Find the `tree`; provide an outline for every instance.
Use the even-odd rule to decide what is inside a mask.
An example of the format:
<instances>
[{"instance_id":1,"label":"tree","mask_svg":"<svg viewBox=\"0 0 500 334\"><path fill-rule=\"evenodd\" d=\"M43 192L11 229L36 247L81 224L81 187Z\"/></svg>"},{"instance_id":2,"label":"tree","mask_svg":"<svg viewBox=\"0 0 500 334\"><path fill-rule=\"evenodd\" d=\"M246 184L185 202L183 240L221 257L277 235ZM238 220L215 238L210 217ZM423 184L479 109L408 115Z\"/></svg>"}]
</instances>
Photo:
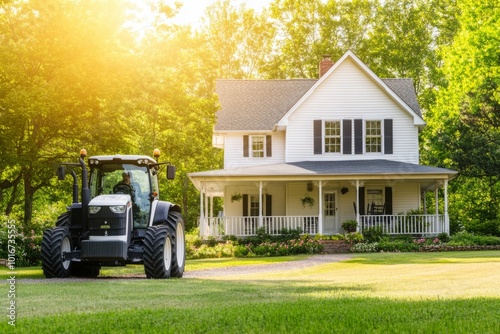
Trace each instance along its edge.
<instances>
[{"instance_id":1,"label":"tree","mask_svg":"<svg viewBox=\"0 0 500 334\"><path fill-rule=\"evenodd\" d=\"M461 176L461 182L469 184L469 187L461 188L456 196L465 201L469 198L476 197L473 193L481 194L482 200L460 219L468 223L466 227L471 228L480 220L498 219L500 215L499 203L497 199L499 190L500 150L500 51L499 47L500 19L500 5L495 1L483 1L479 3L471 0L464 0L460 4L461 13L459 17L460 29L451 46L442 48L444 64L442 70L446 77L446 85L438 91L436 102L428 116L428 127L424 136L427 149L425 159L432 163L457 169ZM467 182L471 179L477 179L479 182Z\"/></svg>"}]
</instances>

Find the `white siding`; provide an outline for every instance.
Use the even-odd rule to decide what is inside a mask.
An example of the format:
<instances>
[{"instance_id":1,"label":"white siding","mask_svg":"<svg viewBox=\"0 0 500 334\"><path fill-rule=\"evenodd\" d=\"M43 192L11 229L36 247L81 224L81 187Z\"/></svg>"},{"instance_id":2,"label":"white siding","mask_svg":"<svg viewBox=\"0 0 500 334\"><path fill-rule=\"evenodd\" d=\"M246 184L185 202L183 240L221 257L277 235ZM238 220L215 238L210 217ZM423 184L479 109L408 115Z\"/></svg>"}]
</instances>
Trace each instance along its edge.
<instances>
[{"instance_id":1,"label":"white siding","mask_svg":"<svg viewBox=\"0 0 500 334\"><path fill-rule=\"evenodd\" d=\"M396 184L393 188L393 214L404 213L410 210L414 210L419 209L420 199L420 188L418 183L402 183L400 184Z\"/></svg>"},{"instance_id":2,"label":"white siding","mask_svg":"<svg viewBox=\"0 0 500 334\"><path fill-rule=\"evenodd\" d=\"M418 163L418 129L413 123L413 117L399 107L376 83L357 67L352 60L347 59L313 92L289 118L287 127L286 146L286 162L333 160L382 159L413 163ZM387 155L374 153L368 154L326 154L318 155L313 153L313 120L341 120L343 119L353 119L374 120L393 119L393 154Z\"/></svg>"},{"instance_id":3,"label":"white siding","mask_svg":"<svg viewBox=\"0 0 500 334\"><path fill-rule=\"evenodd\" d=\"M268 164L285 163L285 132L274 132L272 133L251 133L250 135L272 135L272 157L259 158L243 157L243 135L249 135L249 133L227 133L224 140L224 168L229 168L262 165Z\"/></svg>"}]
</instances>

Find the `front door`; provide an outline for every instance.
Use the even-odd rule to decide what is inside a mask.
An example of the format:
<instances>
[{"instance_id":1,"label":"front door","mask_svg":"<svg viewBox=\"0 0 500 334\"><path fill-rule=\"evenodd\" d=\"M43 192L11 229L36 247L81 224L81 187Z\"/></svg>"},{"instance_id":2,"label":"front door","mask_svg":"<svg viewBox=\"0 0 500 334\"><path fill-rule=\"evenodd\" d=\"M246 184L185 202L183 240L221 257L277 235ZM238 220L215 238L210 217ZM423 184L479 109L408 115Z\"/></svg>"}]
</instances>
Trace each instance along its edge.
<instances>
[{"instance_id":1,"label":"front door","mask_svg":"<svg viewBox=\"0 0 500 334\"><path fill-rule=\"evenodd\" d=\"M336 192L332 191L328 191L323 193L323 234L334 234L340 232L338 227L337 216Z\"/></svg>"}]
</instances>

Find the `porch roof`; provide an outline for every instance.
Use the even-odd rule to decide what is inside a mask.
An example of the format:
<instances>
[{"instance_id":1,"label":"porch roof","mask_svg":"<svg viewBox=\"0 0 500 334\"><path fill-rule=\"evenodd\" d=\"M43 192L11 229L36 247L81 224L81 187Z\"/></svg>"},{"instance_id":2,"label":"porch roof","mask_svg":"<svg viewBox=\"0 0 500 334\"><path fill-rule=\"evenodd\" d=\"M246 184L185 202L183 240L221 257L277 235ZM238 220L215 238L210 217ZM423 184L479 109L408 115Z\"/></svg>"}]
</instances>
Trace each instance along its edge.
<instances>
[{"instance_id":1,"label":"porch roof","mask_svg":"<svg viewBox=\"0 0 500 334\"><path fill-rule=\"evenodd\" d=\"M456 176L457 172L449 169L380 159L373 160L326 161L309 161L234 168L190 173L188 175L196 187L200 190L202 181L235 181L239 180L243 181L272 180L302 180L339 179L347 180L402 179L431 179L438 180L451 179Z\"/></svg>"}]
</instances>

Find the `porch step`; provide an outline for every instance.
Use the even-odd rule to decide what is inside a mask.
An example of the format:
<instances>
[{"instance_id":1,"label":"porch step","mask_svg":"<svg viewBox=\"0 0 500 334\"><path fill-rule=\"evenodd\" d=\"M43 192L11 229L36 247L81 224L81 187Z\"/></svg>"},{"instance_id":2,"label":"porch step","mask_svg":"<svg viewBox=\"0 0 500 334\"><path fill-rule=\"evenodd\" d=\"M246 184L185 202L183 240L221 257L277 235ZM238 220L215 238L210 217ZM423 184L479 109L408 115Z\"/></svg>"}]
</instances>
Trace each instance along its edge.
<instances>
[{"instance_id":1,"label":"porch step","mask_svg":"<svg viewBox=\"0 0 500 334\"><path fill-rule=\"evenodd\" d=\"M319 243L323 245L323 254L329 254L346 253L350 253L351 251L350 252L351 245L343 240L319 240Z\"/></svg>"}]
</instances>

